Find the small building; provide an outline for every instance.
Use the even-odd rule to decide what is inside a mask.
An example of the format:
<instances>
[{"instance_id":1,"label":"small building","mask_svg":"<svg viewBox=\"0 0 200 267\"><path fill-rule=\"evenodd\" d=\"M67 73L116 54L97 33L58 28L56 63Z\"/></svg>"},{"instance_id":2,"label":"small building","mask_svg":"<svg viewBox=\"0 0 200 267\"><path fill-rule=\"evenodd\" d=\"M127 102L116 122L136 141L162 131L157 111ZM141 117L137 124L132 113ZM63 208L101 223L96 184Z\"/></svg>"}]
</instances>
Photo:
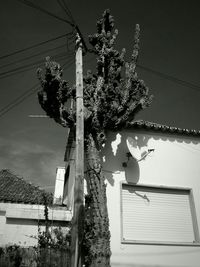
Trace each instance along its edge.
<instances>
[{"instance_id":1,"label":"small building","mask_svg":"<svg viewBox=\"0 0 200 267\"><path fill-rule=\"evenodd\" d=\"M11 244L16 244L25 247L37 245L38 227L39 223L44 231L44 223L45 219L44 212L44 194L48 197L50 206L48 215L50 222L50 226L56 226L67 227L68 223L71 219L71 212L67 210L65 206L60 206L52 205L53 198L50 194L28 182L14 174L10 171L6 169L0 170L0 246L3 246Z\"/></svg>"},{"instance_id":2,"label":"small building","mask_svg":"<svg viewBox=\"0 0 200 267\"><path fill-rule=\"evenodd\" d=\"M108 132L106 142L101 152L103 169L106 178L107 188L107 201L111 235L111 266L116 267L120 266L143 267L198 267L200 260L200 238L199 234L200 224L200 131L176 128L145 121L136 121L129 124L124 130ZM65 200L68 206L73 207L74 156L74 142L69 137L66 154L68 178L64 183Z\"/></svg>"}]
</instances>

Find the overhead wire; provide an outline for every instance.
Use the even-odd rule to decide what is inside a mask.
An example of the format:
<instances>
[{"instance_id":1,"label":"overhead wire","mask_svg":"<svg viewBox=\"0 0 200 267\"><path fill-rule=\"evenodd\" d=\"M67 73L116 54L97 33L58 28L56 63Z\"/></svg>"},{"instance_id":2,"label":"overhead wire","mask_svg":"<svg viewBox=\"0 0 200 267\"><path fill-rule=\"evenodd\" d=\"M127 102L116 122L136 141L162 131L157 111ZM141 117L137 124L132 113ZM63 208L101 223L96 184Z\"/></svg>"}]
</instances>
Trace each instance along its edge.
<instances>
[{"instance_id":1,"label":"overhead wire","mask_svg":"<svg viewBox=\"0 0 200 267\"><path fill-rule=\"evenodd\" d=\"M24 92L19 96L13 100L8 104L1 109L0 110L0 118L4 115L9 111L17 106L30 96L35 93L35 91L39 89L40 88L36 87L38 84L32 87ZM51 40L43 41L45 42L35 44L31 46L18 50L0 57L0 59L4 59L11 56L27 51L31 49L47 43L51 41L56 40L65 36L70 35L74 36L74 31L70 32L70 33L64 35L53 38ZM31 7L41 11L42 12L55 18L65 22L72 26L74 30L75 26L72 22L65 19L61 18L56 15L52 13L33 3L26 0L18 0L18 1ZM31 65L31 69L34 65L42 63L41 61L38 61L33 63L23 66L7 71L0 73L0 77L4 76L4 77L9 74L18 72L19 71L29 68ZM64 4L64 2L60 2L61 6L66 10L66 14L69 14ZM58 55L54 56L56 55L53 56L57 58L62 55L62 59L66 57L66 53ZM69 60L67 61L68 65L68 68L74 62L74 58L69 64ZM63 67L67 64L65 63L64 63ZM71 17L71 13L69 16Z\"/></svg>"},{"instance_id":2,"label":"overhead wire","mask_svg":"<svg viewBox=\"0 0 200 267\"><path fill-rule=\"evenodd\" d=\"M17 71L6 75L2 77L0 77L0 80L8 77L22 73L29 71L33 69L37 66L37 67L41 67L44 63L44 61L41 61L41 64L39 64L35 66L36 65L32 66L31 64L31 67L20 70ZM67 57L64 57L58 60L62 61L61 60L66 58ZM72 58L71 56L70 59Z\"/></svg>"},{"instance_id":3,"label":"overhead wire","mask_svg":"<svg viewBox=\"0 0 200 267\"><path fill-rule=\"evenodd\" d=\"M23 70L26 69L31 66L31 67L35 67L35 66L43 63L44 62L43 58L42 60L39 60L35 62L32 62L28 64L18 67L14 68L10 70L6 71L0 73L0 79L5 78L5 75L9 74L14 73L19 70ZM73 53L68 54L70 55L66 54L66 52L62 52L62 53L54 55L51 56L51 57L56 59L60 59L60 57L65 57L66 59L66 57L74 55Z\"/></svg>"},{"instance_id":4,"label":"overhead wire","mask_svg":"<svg viewBox=\"0 0 200 267\"><path fill-rule=\"evenodd\" d=\"M65 8L69 14L69 16L72 20L74 23L75 21L73 16L70 10L65 1L66 0L60 0L62 1L64 6L65 6ZM76 24L77 23L75 23L75 24Z\"/></svg>"},{"instance_id":5,"label":"overhead wire","mask_svg":"<svg viewBox=\"0 0 200 267\"><path fill-rule=\"evenodd\" d=\"M31 93L27 95L26 95L30 90L30 89L26 91L25 92L10 103L4 107L0 110L0 117L6 113L8 113L6 112L13 108L12 105L19 104L23 101L28 97L32 95L34 93ZM68 67L71 66L74 61L73 57L70 57L72 58L67 60L69 61L65 62L65 64L62 66L66 65L67 62L68 64L69 64ZM61 60L65 59L66 58L62 55L58 55L63 57L62 58ZM31 69L35 67L33 66L32 66ZM18 101L17 102L17 103L14 102Z\"/></svg>"},{"instance_id":6,"label":"overhead wire","mask_svg":"<svg viewBox=\"0 0 200 267\"><path fill-rule=\"evenodd\" d=\"M0 60L14 55L24 52L29 50L40 46L48 43L62 38L65 37L72 35L74 35L74 32L73 31L65 34L63 34L58 36L47 40L39 43L37 43L28 47L26 47L22 49L17 50L8 54L1 56L0 55Z\"/></svg>"},{"instance_id":7,"label":"overhead wire","mask_svg":"<svg viewBox=\"0 0 200 267\"><path fill-rule=\"evenodd\" d=\"M82 34L78 25L73 17L73 16L70 10L65 1L66 0L57 0L57 2L60 6L65 12L70 19L71 19L71 24L72 22L71 27L72 25L81 39L82 44L84 48L84 50L85 50L83 55L87 54L85 53L89 51L90 51L87 47L87 46Z\"/></svg>"},{"instance_id":8,"label":"overhead wire","mask_svg":"<svg viewBox=\"0 0 200 267\"><path fill-rule=\"evenodd\" d=\"M0 118L8 112L23 102L37 91L39 90L40 86L39 82L27 90L25 91L16 98L13 100L8 104L1 109L0 110ZM70 67L73 64L74 60L74 59L69 62L70 61L65 61L63 65L61 67L66 69Z\"/></svg>"},{"instance_id":9,"label":"overhead wire","mask_svg":"<svg viewBox=\"0 0 200 267\"><path fill-rule=\"evenodd\" d=\"M60 6L65 12L68 17L69 17L71 21L66 20L61 18L37 5L27 0L17 0L29 6L30 6L58 19L68 23L69 24L73 27L74 27L76 31L77 31L81 38L86 51L88 51L88 50L81 32L73 17L71 12L66 3L64 0L57 0L57 2ZM137 66L142 69L146 71L150 72L161 77L169 80L187 87L193 88L191 89L195 90L199 90L200 88L200 86L197 85L192 83L172 76L152 69L138 64ZM1 56L0 58L1 60Z\"/></svg>"},{"instance_id":10,"label":"overhead wire","mask_svg":"<svg viewBox=\"0 0 200 267\"><path fill-rule=\"evenodd\" d=\"M40 61L42 62L39 64L34 65L30 64L31 66L28 68L23 69L21 70L15 71L17 72L10 73L0 78L0 80L3 79L7 78L11 76L26 72L34 69L37 67L39 68L40 67L43 65L44 65L44 61ZM61 59L59 59L60 61L66 58L66 56L62 57ZM71 62L72 57L69 58L70 62Z\"/></svg>"},{"instance_id":11,"label":"overhead wire","mask_svg":"<svg viewBox=\"0 0 200 267\"><path fill-rule=\"evenodd\" d=\"M74 25L76 25L76 24L73 17L71 12L67 6L67 5L64 0L57 0L57 2L60 6L62 10L63 9L66 14L71 20Z\"/></svg>"},{"instance_id":12,"label":"overhead wire","mask_svg":"<svg viewBox=\"0 0 200 267\"><path fill-rule=\"evenodd\" d=\"M10 103L6 105L2 108L0 110L0 115L2 111L3 112L8 109L8 108L14 104L19 100L21 100L21 98L22 98L26 95L28 95L26 94L31 92L29 91L31 91L38 85L39 87L39 83L37 83L37 84L25 91L16 98L10 102Z\"/></svg>"},{"instance_id":13,"label":"overhead wire","mask_svg":"<svg viewBox=\"0 0 200 267\"><path fill-rule=\"evenodd\" d=\"M21 95L19 96L14 100L10 102L10 103L0 110L0 118L12 109L20 104L25 100L32 95L39 89L39 83L38 83L32 87ZM38 86L37 88L34 87Z\"/></svg>"},{"instance_id":14,"label":"overhead wire","mask_svg":"<svg viewBox=\"0 0 200 267\"><path fill-rule=\"evenodd\" d=\"M200 86L192 83L175 77L158 71L152 69L139 64L137 64L137 67L151 73L160 77L176 83L192 89L198 91L200 90Z\"/></svg>"},{"instance_id":15,"label":"overhead wire","mask_svg":"<svg viewBox=\"0 0 200 267\"><path fill-rule=\"evenodd\" d=\"M46 14L52 17L56 18L56 19L66 23L73 27L74 27L74 24L70 21L62 18L47 10L38 5L35 4L27 0L17 0L17 1L22 3L33 8L42 12L45 14Z\"/></svg>"},{"instance_id":16,"label":"overhead wire","mask_svg":"<svg viewBox=\"0 0 200 267\"><path fill-rule=\"evenodd\" d=\"M4 107L5 108L0 109L0 112L5 109L10 105L14 103L12 102L14 102L22 97L28 92L31 90L30 89L26 90L26 91L22 93L23 94L18 97L13 101L10 102L12 103L10 103ZM75 60L71 57L72 58L68 59L69 60L65 62L63 66L67 65L65 64L68 63L70 67L73 62ZM61 60L65 59L66 58L62 58Z\"/></svg>"},{"instance_id":17,"label":"overhead wire","mask_svg":"<svg viewBox=\"0 0 200 267\"><path fill-rule=\"evenodd\" d=\"M66 46L66 51L64 55L64 57L73 55L74 54L74 50L70 49L70 47L74 42L74 40L75 36L73 35L69 37L68 37L66 41L67 41L66 45L63 45L52 48L27 57L11 62L1 66L0 69L6 67L16 64L17 65L26 60L36 57L41 54L41 55L45 53L47 57L47 52L62 48L62 47ZM33 69L35 65L40 64L40 61L36 61L26 65L19 66L13 69L5 71L0 73L0 80L11 76L28 70ZM52 55L52 57L57 57L54 59L58 59L60 58L59 55L55 54L57 55ZM43 61L44 60L41 60L41 65Z\"/></svg>"},{"instance_id":18,"label":"overhead wire","mask_svg":"<svg viewBox=\"0 0 200 267\"><path fill-rule=\"evenodd\" d=\"M12 65L21 63L21 62L25 61L34 57L36 57L45 53L46 55L49 52L60 49L61 48L66 47L67 49L67 53L72 52L72 49L71 51L69 47L73 42L74 44L74 39L73 41L74 36L73 36L66 38L66 43L59 46L54 47L49 49L47 49L43 51L38 52L37 54L33 54L29 56L16 60L0 66L0 69L5 68Z\"/></svg>"},{"instance_id":19,"label":"overhead wire","mask_svg":"<svg viewBox=\"0 0 200 267\"><path fill-rule=\"evenodd\" d=\"M66 47L68 48L67 44L64 44L50 49L48 49L44 51L42 51L36 54L34 54L30 56L23 58L19 60L14 61L0 66L0 69L11 66L17 64L18 64L25 61L30 59L44 54L45 53L47 54L49 52L60 49L61 48Z\"/></svg>"},{"instance_id":20,"label":"overhead wire","mask_svg":"<svg viewBox=\"0 0 200 267\"><path fill-rule=\"evenodd\" d=\"M69 15L69 14L66 9L62 1L61 0L57 0L57 2L61 8L63 11L64 9L64 11L68 17Z\"/></svg>"},{"instance_id":21,"label":"overhead wire","mask_svg":"<svg viewBox=\"0 0 200 267\"><path fill-rule=\"evenodd\" d=\"M77 32L80 35L81 39L86 51L88 51L88 50L81 32L64 0L57 0L57 2L60 6L65 12L66 14L70 19L70 20L65 19L61 18L56 15L37 5L27 0L17 0L20 2L31 7L41 11L42 12L55 18L65 22L72 26ZM144 70L152 73L161 77L169 80L182 85L185 86L189 87L195 90L199 90L200 86L194 84L177 78L160 72L144 66L142 65L136 65L140 68ZM49 42L50 40L37 44L36 44L28 48L23 49L19 50L7 55L0 57L0 59L19 53L38 46L43 44ZM20 68L22 69L18 68L8 71L9 72L0 73L0 76L7 75L13 72L17 72L24 68L26 69L30 67L30 63L29 65L23 66ZM32 67L36 64L40 64L42 62L40 61L35 63L31 63ZM67 35L63 35L52 39L53 40L63 37ZM70 33L67 34L74 36L74 31ZM20 101L24 99L25 96L20 96L22 97ZM64 57L64 54L60 56ZM0 118L2 115L1 113Z\"/></svg>"},{"instance_id":22,"label":"overhead wire","mask_svg":"<svg viewBox=\"0 0 200 267\"><path fill-rule=\"evenodd\" d=\"M35 68L35 67L39 67L43 65L44 64L44 60L39 60L41 61L35 62L35 65L32 61L32 63L25 66L23 66L16 68L16 71L8 71L8 73L3 75L4 76L0 77L0 80L22 73L26 72ZM58 60L58 58L61 62L61 60L66 58L67 56L70 60L72 58L73 54L74 53L71 53L67 55L66 54L65 52L62 57L62 55L56 56L58 57L52 56L55 60Z\"/></svg>"}]
</instances>

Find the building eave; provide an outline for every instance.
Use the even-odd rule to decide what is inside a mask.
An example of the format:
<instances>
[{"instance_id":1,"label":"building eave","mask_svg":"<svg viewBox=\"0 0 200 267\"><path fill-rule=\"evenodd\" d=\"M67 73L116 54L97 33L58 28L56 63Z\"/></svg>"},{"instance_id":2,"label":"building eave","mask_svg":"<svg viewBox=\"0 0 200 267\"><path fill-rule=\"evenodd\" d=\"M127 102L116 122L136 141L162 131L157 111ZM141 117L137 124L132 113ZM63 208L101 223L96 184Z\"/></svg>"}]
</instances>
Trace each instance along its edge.
<instances>
[{"instance_id":1,"label":"building eave","mask_svg":"<svg viewBox=\"0 0 200 267\"><path fill-rule=\"evenodd\" d=\"M152 122L140 120L138 120L136 121L128 122L126 125L126 129L141 129L143 130L156 132L180 135L184 135L196 137L200 137L200 131L198 130L192 129L182 128L171 126L164 125Z\"/></svg>"}]
</instances>

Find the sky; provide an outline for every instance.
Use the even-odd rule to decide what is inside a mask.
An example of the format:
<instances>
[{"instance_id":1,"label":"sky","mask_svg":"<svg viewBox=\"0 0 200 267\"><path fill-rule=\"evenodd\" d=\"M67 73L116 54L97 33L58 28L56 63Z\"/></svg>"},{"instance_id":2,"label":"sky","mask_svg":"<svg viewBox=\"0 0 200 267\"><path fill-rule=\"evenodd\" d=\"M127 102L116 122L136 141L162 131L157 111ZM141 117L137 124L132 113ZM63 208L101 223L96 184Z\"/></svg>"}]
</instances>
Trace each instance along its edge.
<instances>
[{"instance_id":1,"label":"sky","mask_svg":"<svg viewBox=\"0 0 200 267\"><path fill-rule=\"evenodd\" d=\"M75 81L74 52L74 42L70 36L52 41L38 47L11 55L12 53L45 41L72 32L72 27L66 23L28 6L17 0L1 1L0 18L0 30L1 34L0 51L0 169L8 169L27 180L48 190L52 191L54 186L57 166L64 166L64 156L66 141L66 129L55 123L51 118L32 118L28 115L44 114L38 102L36 93L29 90L37 89L39 85L36 73L37 68L45 61L45 57L49 56L63 65L64 77L72 85ZM87 44L89 34L95 33L96 20L101 17L104 10L109 8L115 19L115 26L118 30L117 48L121 49L126 47L128 61L132 51L135 23L139 24L141 29L140 44L140 51L137 71L140 78L144 80L154 98L151 106L138 114L136 118L150 121L171 126L200 130L199 116L200 112L200 77L199 73L200 51L200 36L199 1L177 0L172 1L166 0L127 0L123 1L105 0L98 1L94 0L81 1L75 0L65 0ZM65 12L59 5L59 1L53 0L31 0L36 4L58 16L69 20ZM88 53L84 58L84 74L88 68L94 69L95 57ZM13 102L18 98L18 102Z\"/></svg>"}]
</instances>

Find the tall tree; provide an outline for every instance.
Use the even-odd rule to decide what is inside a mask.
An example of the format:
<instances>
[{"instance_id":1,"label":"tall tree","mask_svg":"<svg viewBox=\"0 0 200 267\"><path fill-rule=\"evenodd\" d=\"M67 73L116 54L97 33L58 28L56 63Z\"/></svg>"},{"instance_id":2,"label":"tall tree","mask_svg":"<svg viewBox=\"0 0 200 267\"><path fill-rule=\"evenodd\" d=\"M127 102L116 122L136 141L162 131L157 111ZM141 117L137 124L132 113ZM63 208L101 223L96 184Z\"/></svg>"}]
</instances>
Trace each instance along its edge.
<instances>
[{"instance_id":1,"label":"tall tree","mask_svg":"<svg viewBox=\"0 0 200 267\"><path fill-rule=\"evenodd\" d=\"M136 113L145 108L151 103L152 97L149 93L148 89L143 81L139 79L136 70L136 65L138 57L140 25L136 25L132 56L129 61L125 61L125 48L120 52L116 50L115 43L118 31L114 29L114 20L108 9L103 14L101 19L97 23L97 33L93 35L89 36L89 41L92 46L92 51L96 55L97 63L96 72L88 71L84 79L84 128L85 152L87 167L86 177L88 194L86 198L85 213L85 235L84 239L85 259L86 266L95 267L95 266L104 267L110 266L110 242L109 221L107 207L105 178L102 172L100 153L102 146L106 139L106 132L109 130L126 128L127 123L133 120ZM65 127L74 127L76 121L75 110L75 88L70 86L66 81L62 79L62 70L59 64L51 61L48 57L46 62L45 75L43 76L40 69L38 76L41 82L42 89L38 94L39 102L49 117L53 118L55 121Z\"/></svg>"}]
</instances>

